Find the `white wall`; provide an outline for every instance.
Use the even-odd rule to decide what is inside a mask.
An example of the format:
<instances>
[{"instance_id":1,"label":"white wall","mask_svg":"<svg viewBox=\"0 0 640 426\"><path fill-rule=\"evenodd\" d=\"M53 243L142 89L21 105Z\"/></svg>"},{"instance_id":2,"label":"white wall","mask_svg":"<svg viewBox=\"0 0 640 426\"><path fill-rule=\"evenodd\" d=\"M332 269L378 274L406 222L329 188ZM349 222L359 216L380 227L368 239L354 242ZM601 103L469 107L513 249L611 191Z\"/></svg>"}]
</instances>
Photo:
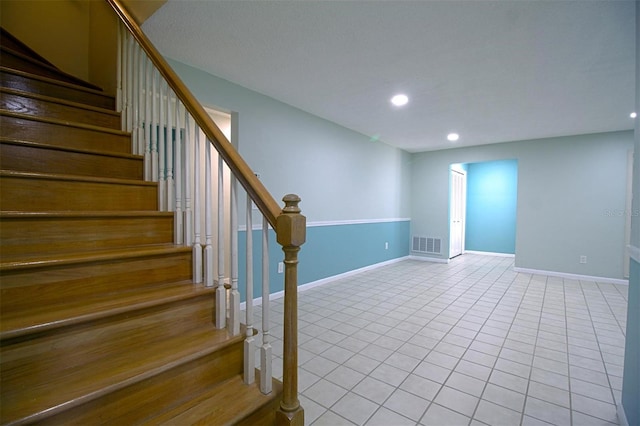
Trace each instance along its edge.
<instances>
[{"instance_id":1,"label":"white wall","mask_svg":"<svg viewBox=\"0 0 640 426\"><path fill-rule=\"evenodd\" d=\"M448 171L451 163L474 162L510 159L518 159L518 193L516 235L516 266L523 268L623 279L625 194L627 152L633 145L633 131L607 133L498 144L415 154L412 163L412 233L443 238L443 253L448 253ZM579 264L579 255L587 255L587 264Z\"/></svg>"},{"instance_id":2,"label":"white wall","mask_svg":"<svg viewBox=\"0 0 640 426\"><path fill-rule=\"evenodd\" d=\"M178 62L170 60L170 64L204 105L220 107L238 113L238 144L240 153L272 194L278 200L287 193L297 193L302 199L301 207L309 222L320 221L353 220L409 217L410 208L409 191L410 154L380 142L370 141L368 137L275 100Z\"/></svg>"}]
</instances>

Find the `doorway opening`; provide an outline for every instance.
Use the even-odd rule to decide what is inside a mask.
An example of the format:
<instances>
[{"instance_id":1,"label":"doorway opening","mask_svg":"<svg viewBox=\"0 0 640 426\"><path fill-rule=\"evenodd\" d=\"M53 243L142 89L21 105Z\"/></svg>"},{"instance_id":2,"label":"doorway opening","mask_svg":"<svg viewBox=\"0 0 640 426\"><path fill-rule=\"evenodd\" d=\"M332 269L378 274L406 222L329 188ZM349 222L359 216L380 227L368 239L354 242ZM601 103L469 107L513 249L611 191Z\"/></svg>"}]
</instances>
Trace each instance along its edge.
<instances>
[{"instance_id":1,"label":"doorway opening","mask_svg":"<svg viewBox=\"0 0 640 426\"><path fill-rule=\"evenodd\" d=\"M483 162L452 164L450 168L450 207L449 211L450 225L450 258L469 252L511 256L515 255L516 235L517 187L518 162L514 159ZM464 179L464 190L458 189L461 184L456 181Z\"/></svg>"},{"instance_id":2,"label":"doorway opening","mask_svg":"<svg viewBox=\"0 0 640 426\"><path fill-rule=\"evenodd\" d=\"M464 253L465 243L466 190L467 181L466 166L459 164L451 165L450 172L450 233L449 258L451 259Z\"/></svg>"}]
</instances>

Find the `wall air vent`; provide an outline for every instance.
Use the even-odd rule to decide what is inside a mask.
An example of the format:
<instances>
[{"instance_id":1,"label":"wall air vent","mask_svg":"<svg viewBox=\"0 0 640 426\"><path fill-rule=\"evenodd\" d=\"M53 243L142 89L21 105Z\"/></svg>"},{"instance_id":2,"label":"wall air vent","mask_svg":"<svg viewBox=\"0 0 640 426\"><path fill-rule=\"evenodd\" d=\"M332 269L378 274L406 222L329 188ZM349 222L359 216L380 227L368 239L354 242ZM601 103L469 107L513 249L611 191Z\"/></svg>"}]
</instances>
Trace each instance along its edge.
<instances>
[{"instance_id":1,"label":"wall air vent","mask_svg":"<svg viewBox=\"0 0 640 426\"><path fill-rule=\"evenodd\" d=\"M412 251L414 252L434 254L441 254L441 239L439 238L424 237L418 236L413 236L412 243Z\"/></svg>"}]
</instances>

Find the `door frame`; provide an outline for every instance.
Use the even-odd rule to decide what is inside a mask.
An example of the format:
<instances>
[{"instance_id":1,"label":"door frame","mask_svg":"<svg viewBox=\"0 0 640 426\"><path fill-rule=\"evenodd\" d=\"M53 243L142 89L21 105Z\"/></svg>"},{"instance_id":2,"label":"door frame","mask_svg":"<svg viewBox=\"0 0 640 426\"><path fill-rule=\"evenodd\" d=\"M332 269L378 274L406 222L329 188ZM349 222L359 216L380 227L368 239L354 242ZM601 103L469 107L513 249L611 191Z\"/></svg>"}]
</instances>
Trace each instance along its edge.
<instances>
[{"instance_id":1,"label":"door frame","mask_svg":"<svg viewBox=\"0 0 640 426\"><path fill-rule=\"evenodd\" d=\"M453 164L450 168L450 185L449 208L449 259L464 254L465 250L466 213L466 202L467 180L467 172L458 164ZM462 176L461 199L461 205L459 206L461 215L461 237L460 252L454 254L452 250L453 234L453 212L456 207L454 204L456 198L453 193L454 189L453 181L454 173Z\"/></svg>"},{"instance_id":2,"label":"door frame","mask_svg":"<svg viewBox=\"0 0 640 426\"><path fill-rule=\"evenodd\" d=\"M630 257L628 254L627 247L631 246L631 234L632 210L633 188L633 177L634 155L634 149L629 149L627 155L627 178L625 208L625 237L624 246L623 269L623 277L628 280L630 273Z\"/></svg>"}]
</instances>

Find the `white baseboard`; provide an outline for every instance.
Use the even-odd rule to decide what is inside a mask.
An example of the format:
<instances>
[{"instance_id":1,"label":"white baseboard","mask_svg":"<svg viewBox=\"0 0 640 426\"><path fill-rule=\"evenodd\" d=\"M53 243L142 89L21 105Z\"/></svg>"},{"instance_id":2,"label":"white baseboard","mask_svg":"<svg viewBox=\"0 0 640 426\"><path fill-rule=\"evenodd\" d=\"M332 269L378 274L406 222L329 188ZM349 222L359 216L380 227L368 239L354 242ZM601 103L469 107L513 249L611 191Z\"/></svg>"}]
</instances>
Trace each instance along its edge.
<instances>
[{"instance_id":1,"label":"white baseboard","mask_svg":"<svg viewBox=\"0 0 640 426\"><path fill-rule=\"evenodd\" d=\"M638 263L640 263L640 248L636 246L630 245L628 245L627 248L628 255Z\"/></svg>"},{"instance_id":2,"label":"white baseboard","mask_svg":"<svg viewBox=\"0 0 640 426\"><path fill-rule=\"evenodd\" d=\"M618 422L620 426L630 426L626 417L626 414L623 407L621 403L619 403L615 406L617 406L617 414Z\"/></svg>"},{"instance_id":3,"label":"white baseboard","mask_svg":"<svg viewBox=\"0 0 640 426\"><path fill-rule=\"evenodd\" d=\"M499 257L515 258L515 254L501 253L493 252L479 251L465 250L464 254L470 254L481 255Z\"/></svg>"},{"instance_id":4,"label":"white baseboard","mask_svg":"<svg viewBox=\"0 0 640 426\"><path fill-rule=\"evenodd\" d=\"M428 262L439 263L448 264L450 260L451 259L447 259L431 257L419 256L411 255L407 257L409 258L408 259Z\"/></svg>"},{"instance_id":5,"label":"white baseboard","mask_svg":"<svg viewBox=\"0 0 640 426\"><path fill-rule=\"evenodd\" d=\"M543 275L570 279L575 280L592 281L604 283L617 284L628 285L628 280L594 276L583 275L551 271L532 269L528 268L514 267L515 272L527 273L539 275Z\"/></svg>"},{"instance_id":6,"label":"white baseboard","mask_svg":"<svg viewBox=\"0 0 640 426\"><path fill-rule=\"evenodd\" d=\"M410 258L410 256L401 257L370 265L343 273L328 277L322 279L307 283L298 286L298 292L302 292L337 280L355 275L368 271L399 262ZM280 292L273 293L269 295L269 300L275 300L284 297L284 291L278 291ZM262 297L253 299L253 305L262 305ZM246 302L242 302L239 309L244 310L246 307Z\"/></svg>"}]
</instances>

